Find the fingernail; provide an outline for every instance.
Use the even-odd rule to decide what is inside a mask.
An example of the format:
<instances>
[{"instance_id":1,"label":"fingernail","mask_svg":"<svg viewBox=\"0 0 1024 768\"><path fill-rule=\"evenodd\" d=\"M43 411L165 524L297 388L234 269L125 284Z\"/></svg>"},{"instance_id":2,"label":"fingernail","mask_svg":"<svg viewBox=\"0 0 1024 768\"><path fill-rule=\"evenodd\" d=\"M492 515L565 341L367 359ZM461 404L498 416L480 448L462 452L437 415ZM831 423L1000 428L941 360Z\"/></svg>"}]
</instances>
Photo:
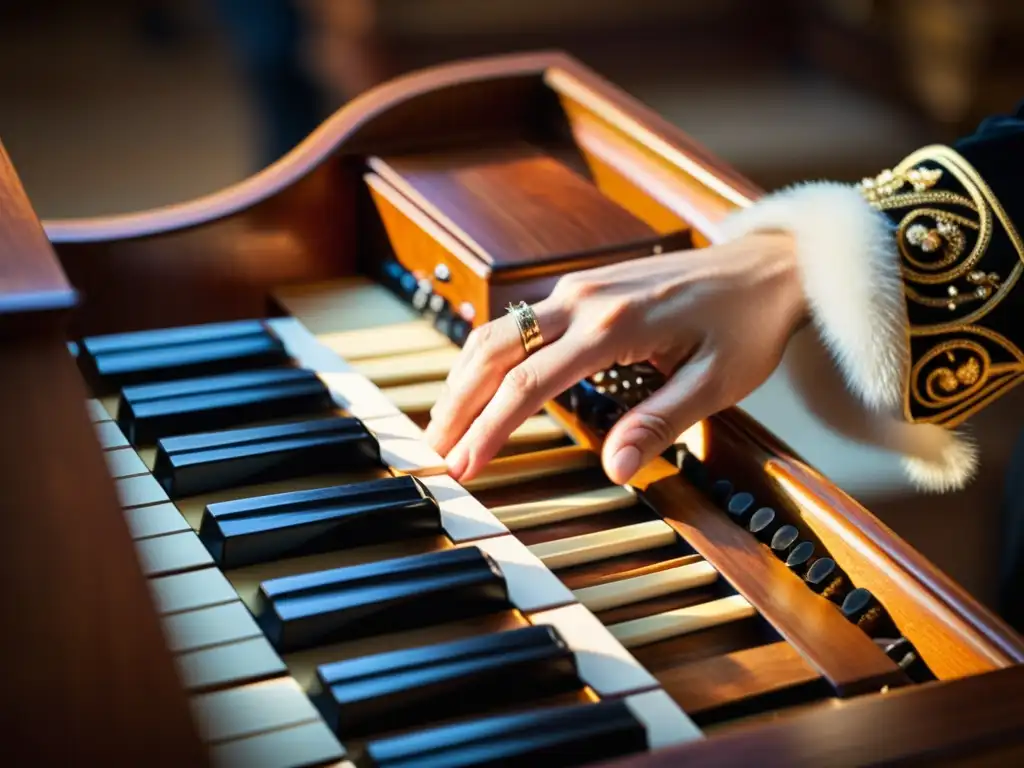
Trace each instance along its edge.
<instances>
[{"instance_id":1,"label":"fingernail","mask_svg":"<svg viewBox=\"0 0 1024 768\"><path fill-rule=\"evenodd\" d=\"M465 471L467 466L469 457L468 452L457 446L449 455L447 464L448 468L448 472L454 479L458 480Z\"/></svg>"},{"instance_id":2,"label":"fingernail","mask_svg":"<svg viewBox=\"0 0 1024 768\"><path fill-rule=\"evenodd\" d=\"M635 446L623 446L611 458L609 464L609 472L614 482L621 484L628 482L640 467L641 457L640 451Z\"/></svg>"}]
</instances>

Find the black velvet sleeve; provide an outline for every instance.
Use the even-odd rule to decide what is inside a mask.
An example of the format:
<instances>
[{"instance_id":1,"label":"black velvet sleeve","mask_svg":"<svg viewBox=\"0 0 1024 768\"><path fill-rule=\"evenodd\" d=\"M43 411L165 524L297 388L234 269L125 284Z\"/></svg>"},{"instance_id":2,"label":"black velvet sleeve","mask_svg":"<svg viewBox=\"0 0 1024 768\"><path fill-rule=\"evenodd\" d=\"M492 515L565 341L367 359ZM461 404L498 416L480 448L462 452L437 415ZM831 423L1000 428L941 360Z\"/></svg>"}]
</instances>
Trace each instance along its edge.
<instances>
[{"instance_id":1,"label":"black velvet sleeve","mask_svg":"<svg viewBox=\"0 0 1024 768\"><path fill-rule=\"evenodd\" d=\"M1024 374L1024 287L1021 283L1024 253L1019 226L1024 226L1024 102L1014 113L987 118L974 133L949 146L930 146L915 152L894 168L861 183L860 190L871 205L886 214L895 231L904 283L909 327L910 362L904 407L908 421L954 427L1020 382Z\"/></svg>"}]
</instances>

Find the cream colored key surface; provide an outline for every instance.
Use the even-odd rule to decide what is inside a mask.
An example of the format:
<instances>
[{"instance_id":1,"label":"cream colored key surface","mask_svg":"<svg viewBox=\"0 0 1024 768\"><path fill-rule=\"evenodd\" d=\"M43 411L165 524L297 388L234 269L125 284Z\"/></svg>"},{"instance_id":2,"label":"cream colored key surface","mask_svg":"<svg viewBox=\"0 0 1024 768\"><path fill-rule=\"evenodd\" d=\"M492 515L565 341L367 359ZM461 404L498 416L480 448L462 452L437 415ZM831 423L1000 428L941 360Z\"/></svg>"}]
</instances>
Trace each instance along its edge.
<instances>
[{"instance_id":1,"label":"cream colored key surface","mask_svg":"<svg viewBox=\"0 0 1024 768\"><path fill-rule=\"evenodd\" d=\"M575 655L581 679L602 697L634 693L657 688L657 681L585 606L575 604L535 614L530 617L531 623L554 626Z\"/></svg>"},{"instance_id":2,"label":"cream colored key surface","mask_svg":"<svg viewBox=\"0 0 1024 768\"><path fill-rule=\"evenodd\" d=\"M396 324L405 323L420 319L417 312L383 285L364 277L354 276L337 280L277 288L273 295L281 306L314 334L318 335L370 328L384 330Z\"/></svg>"},{"instance_id":3,"label":"cream colored key surface","mask_svg":"<svg viewBox=\"0 0 1024 768\"><path fill-rule=\"evenodd\" d=\"M135 541L136 549L144 575L151 577L197 569L213 565L213 561L208 551L195 534L191 531Z\"/></svg>"},{"instance_id":4,"label":"cream colored key surface","mask_svg":"<svg viewBox=\"0 0 1024 768\"><path fill-rule=\"evenodd\" d=\"M104 410L108 413L110 419L116 420L119 408L120 396L119 394L115 394L102 397L99 401Z\"/></svg>"},{"instance_id":5,"label":"cream colored key surface","mask_svg":"<svg viewBox=\"0 0 1024 768\"><path fill-rule=\"evenodd\" d=\"M150 506L139 507L125 511L125 516L132 538L137 540L166 534L186 532L191 529L188 523L172 503L164 503Z\"/></svg>"},{"instance_id":6,"label":"cream colored key surface","mask_svg":"<svg viewBox=\"0 0 1024 768\"><path fill-rule=\"evenodd\" d=\"M323 721L304 724L232 741L215 746L211 751L210 758L214 768L300 768L306 766L319 766L329 762L341 760L345 754L345 749ZM352 764L346 761L340 765L355 768Z\"/></svg>"},{"instance_id":7,"label":"cream colored key surface","mask_svg":"<svg viewBox=\"0 0 1024 768\"><path fill-rule=\"evenodd\" d=\"M673 745L703 738L703 733L663 689L625 697L624 702L634 715L644 726L647 732L649 750L659 750Z\"/></svg>"},{"instance_id":8,"label":"cream colored key surface","mask_svg":"<svg viewBox=\"0 0 1024 768\"><path fill-rule=\"evenodd\" d=\"M122 507L126 509L169 501L167 494L153 475L148 473L120 479L115 481L115 485Z\"/></svg>"},{"instance_id":9,"label":"cream colored key surface","mask_svg":"<svg viewBox=\"0 0 1024 768\"><path fill-rule=\"evenodd\" d=\"M249 611L239 600L234 602L175 614L164 619L163 626L168 648L175 653L193 651L262 636L262 632Z\"/></svg>"},{"instance_id":10,"label":"cream colored key surface","mask_svg":"<svg viewBox=\"0 0 1024 768\"><path fill-rule=\"evenodd\" d=\"M443 381L446 377L460 354L460 350L450 342L448 347L434 349L402 355L366 358L353 364L356 369L379 387L390 387L428 381Z\"/></svg>"},{"instance_id":11,"label":"cream colored key surface","mask_svg":"<svg viewBox=\"0 0 1024 768\"><path fill-rule=\"evenodd\" d=\"M755 610L743 596L736 595L730 597L609 626L609 631L627 648L637 647L703 630L756 615Z\"/></svg>"},{"instance_id":12,"label":"cream colored key surface","mask_svg":"<svg viewBox=\"0 0 1024 768\"><path fill-rule=\"evenodd\" d=\"M287 675L287 667L265 637L258 637L221 645L175 655L174 659L185 688L194 693L248 684Z\"/></svg>"},{"instance_id":13,"label":"cream colored key surface","mask_svg":"<svg viewBox=\"0 0 1024 768\"><path fill-rule=\"evenodd\" d=\"M234 589L218 568L211 567L200 570L151 579L147 582L153 596L158 612L164 615L235 601L238 597Z\"/></svg>"},{"instance_id":14,"label":"cream colored key surface","mask_svg":"<svg viewBox=\"0 0 1024 768\"><path fill-rule=\"evenodd\" d=\"M403 355L447 348L453 344L447 337L435 329L428 320L415 320L414 321L386 326L318 335L320 343L350 363L393 355Z\"/></svg>"},{"instance_id":15,"label":"cream colored key surface","mask_svg":"<svg viewBox=\"0 0 1024 768\"><path fill-rule=\"evenodd\" d=\"M465 547L476 546L496 562L506 581L509 597L514 606L527 613L545 610L574 602L571 592L533 552L514 536L508 535L459 545Z\"/></svg>"},{"instance_id":16,"label":"cream colored key surface","mask_svg":"<svg viewBox=\"0 0 1024 768\"><path fill-rule=\"evenodd\" d=\"M621 580L578 589L573 593L577 601L596 612L632 604L674 593L693 589L713 583L718 579L718 573L711 564L705 561L668 569Z\"/></svg>"},{"instance_id":17,"label":"cream colored key surface","mask_svg":"<svg viewBox=\"0 0 1024 768\"><path fill-rule=\"evenodd\" d=\"M677 533L662 520L655 520L533 545L529 549L549 568L556 570L637 552L646 551L673 544L677 541Z\"/></svg>"},{"instance_id":18,"label":"cream colored key surface","mask_svg":"<svg viewBox=\"0 0 1024 768\"><path fill-rule=\"evenodd\" d=\"M321 721L317 711L299 686L290 678L281 679L193 697L191 702L194 718L203 740L209 743L217 743L248 736L252 736L290 726Z\"/></svg>"},{"instance_id":19,"label":"cream colored key surface","mask_svg":"<svg viewBox=\"0 0 1024 768\"><path fill-rule=\"evenodd\" d=\"M582 447L573 445L495 459L486 465L477 476L462 483L465 488L472 492L502 487L590 468L600 467L600 459L596 454Z\"/></svg>"},{"instance_id":20,"label":"cream colored key surface","mask_svg":"<svg viewBox=\"0 0 1024 768\"><path fill-rule=\"evenodd\" d=\"M495 507L491 510L494 516L512 530L521 530L630 507L637 503L636 494L628 488L619 486L603 488L552 498Z\"/></svg>"},{"instance_id":21,"label":"cream colored key surface","mask_svg":"<svg viewBox=\"0 0 1024 768\"><path fill-rule=\"evenodd\" d=\"M112 416L98 399L89 399L86 404L89 415L92 422L99 422L111 420Z\"/></svg>"},{"instance_id":22,"label":"cream colored key surface","mask_svg":"<svg viewBox=\"0 0 1024 768\"><path fill-rule=\"evenodd\" d=\"M456 543L508 534L508 528L503 524L473 496L447 474L429 476L420 480L437 502L440 510L442 527L449 538Z\"/></svg>"},{"instance_id":23,"label":"cream colored key surface","mask_svg":"<svg viewBox=\"0 0 1024 768\"><path fill-rule=\"evenodd\" d=\"M445 385L444 381L432 381L392 387L384 387L380 390L388 400L404 413L412 415L420 415L428 413L444 393Z\"/></svg>"},{"instance_id":24,"label":"cream colored key surface","mask_svg":"<svg viewBox=\"0 0 1024 768\"><path fill-rule=\"evenodd\" d=\"M545 414L539 414L529 418L513 431L508 440L508 445L530 445L556 441L566 438L566 433L563 427L551 417Z\"/></svg>"},{"instance_id":25,"label":"cream colored key surface","mask_svg":"<svg viewBox=\"0 0 1024 768\"><path fill-rule=\"evenodd\" d=\"M118 479L147 473L149 469L134 449L130 448L121 448L103 452L111 477Z\"/></svg>"},{"instance_id":26,"label":"cream colored key surface","mask_svg":"<svg viewBox=\"0 0 1024 768\"><path fill-rule=\"evenodd\" d=\"M128 447L129 443L120 429L114 421L104 421L94 424L99 442L103 450Z\"/></svg>"},{"instance_id":27,"label":"cream colored key surface","mask_svg":"<svg viewBox=\"0 0 1024 768\"><path fill-rule=\"evenodd\" d=\"M394 416L364 420L365 427L376 437L379 446L381 461L396 474L431 475L443 473L447 468L446 462L425 442L422 430L402 413Z\"/></svg>"}]
</instances>

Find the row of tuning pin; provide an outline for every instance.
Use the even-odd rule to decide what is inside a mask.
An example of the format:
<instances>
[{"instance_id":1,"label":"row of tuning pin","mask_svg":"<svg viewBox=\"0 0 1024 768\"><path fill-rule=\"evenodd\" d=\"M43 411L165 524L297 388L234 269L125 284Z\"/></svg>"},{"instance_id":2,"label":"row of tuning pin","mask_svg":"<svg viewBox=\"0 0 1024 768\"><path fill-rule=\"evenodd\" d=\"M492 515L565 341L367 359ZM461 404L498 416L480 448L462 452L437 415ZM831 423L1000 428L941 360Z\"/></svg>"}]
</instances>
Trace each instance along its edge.
<instances>
[{"instance_id":1,"label":"row of tuning pin","mask_svg":"<svg viewBox=\"0 0 1024 768\"><path fill-rule=\"evenodd\" d=\"M836 604L845 617L860 628L915 682L935 680L934 675L908 639L902 636L889 615L870 591L861 587L854 587L847 576L827 553L819 554L814 542L802 536L798 528L788 523L771 507L758 505L752 493L736 490L728 479L712 479L706 465L683 445L678 445L676 449L676 463L684 477L709 496L735 523L748 531L806 583L811 590Z\"/></svg>"}]
</instances>

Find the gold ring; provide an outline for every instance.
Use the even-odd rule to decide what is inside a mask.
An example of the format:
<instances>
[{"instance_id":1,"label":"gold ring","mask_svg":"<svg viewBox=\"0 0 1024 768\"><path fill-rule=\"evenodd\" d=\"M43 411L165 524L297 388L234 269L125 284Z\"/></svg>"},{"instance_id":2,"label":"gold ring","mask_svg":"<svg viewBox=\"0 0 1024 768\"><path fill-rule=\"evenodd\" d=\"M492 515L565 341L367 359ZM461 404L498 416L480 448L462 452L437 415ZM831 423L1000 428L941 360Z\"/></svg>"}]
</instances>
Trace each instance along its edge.
<instances>
[{"instance_id":1,"label":"gold ring","mask_svg":"<svg viewBox=\"0 0 1024 768\"><path fill-rule=\"evenodd\" d=\"M527 355L543 345L543 339L536 316L532 308L527 303L520 301L517 306L510 304L507 308L508 313L512 314L516 322L525 351Z\"/></svg>"}]
</instances>

